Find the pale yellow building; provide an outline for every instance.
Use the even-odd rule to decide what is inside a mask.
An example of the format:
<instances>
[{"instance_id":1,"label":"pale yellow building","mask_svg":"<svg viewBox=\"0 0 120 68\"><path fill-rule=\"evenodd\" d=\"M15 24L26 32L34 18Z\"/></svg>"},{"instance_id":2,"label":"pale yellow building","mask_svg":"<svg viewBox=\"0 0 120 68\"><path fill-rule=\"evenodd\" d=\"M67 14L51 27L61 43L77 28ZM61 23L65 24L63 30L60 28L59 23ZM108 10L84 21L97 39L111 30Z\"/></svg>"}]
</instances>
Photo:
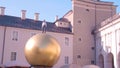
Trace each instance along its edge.
<instances>
[{"instance_id":1,"label":"pale yellow building","mask_svg":"<svg viewBox=\"0 0 120 68\"><path fill-rule=\"evenodd\" d=\"M26 10L22 10L21 13L21 17L16 17L12 16L4 15L4 9L5 11L4 7L0 7L0 9L2 13L0 15L0 41L1 39L0 44L0 65L6 67L15 67L13 66L26 67L26 68L30 67L30 66L26 60L25 57L24 52L24 48L26 43L29 38L36 34L44 32L43 31L42 26L43 22L38 20L40 18L38 18L39 16L35 14L35 18L34 19L30 19L26 18ZM56 38L60 45L61 49L61 55L58 62L57 63L57 64L52 67L55 68L59 68L63 65L70 64L72 64L73 58L73 33L72 33L70 28L68 27L70 23L62 21L61 19L61 21L67 26L62 26L61 24L59 25L55 25L58 23L46 22L47 27L46 28L46 34L50 35L55 38ZM69 23L67 24L65 23Z\"/></svg>"}]
</instances>

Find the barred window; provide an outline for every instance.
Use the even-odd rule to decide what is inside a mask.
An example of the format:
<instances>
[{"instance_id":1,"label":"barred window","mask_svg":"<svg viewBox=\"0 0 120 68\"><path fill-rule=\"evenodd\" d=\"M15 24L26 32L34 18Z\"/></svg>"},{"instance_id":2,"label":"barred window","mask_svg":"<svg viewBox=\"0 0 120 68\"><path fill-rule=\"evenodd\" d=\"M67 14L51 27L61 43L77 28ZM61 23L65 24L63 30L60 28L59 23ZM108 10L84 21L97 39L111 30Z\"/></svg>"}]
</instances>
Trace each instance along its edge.
<instances>
[{"instance_id":1,"label":"barred window","mask_svg":"<svg viewBox=\"0 0 120 68\"><path fill-rule=\"evenodd\" d=\"M11 52L11 61L15 61L16 59L16 57L17 53L15 52Z\"/></svg>"},{"instance_id":2,"label":"barred window","mask_svg":"<svg viewBox=\"0 0 120 68\"><path fill-rule=\"evenodd\" d=\"M69 64L69 57L67 56L65 56L65 64Z\"/></svg>"}]
</instances>

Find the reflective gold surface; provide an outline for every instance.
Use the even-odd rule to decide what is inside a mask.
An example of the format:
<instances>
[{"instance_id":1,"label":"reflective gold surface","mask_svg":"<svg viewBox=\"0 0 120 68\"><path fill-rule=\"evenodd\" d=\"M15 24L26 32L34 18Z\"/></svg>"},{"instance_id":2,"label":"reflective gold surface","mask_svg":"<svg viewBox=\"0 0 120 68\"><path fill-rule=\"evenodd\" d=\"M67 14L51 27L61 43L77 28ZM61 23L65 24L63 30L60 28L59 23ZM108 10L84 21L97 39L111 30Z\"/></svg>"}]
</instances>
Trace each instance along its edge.
<instances>
[{"instance_id":1,"label":"reflective gold surface","mask_svg":"<svg viewBox=\"0 0 120 68\"><path fill-rule=\"evenodd\" d=\"M58 61L60 54L60 46L57 41L56 39L49 35L45 34L38 34L30 38L27 42L25 46L25 56L29 64L34 65L39 65L48 66L52 66Z\"/></svg>"}]
</instances>

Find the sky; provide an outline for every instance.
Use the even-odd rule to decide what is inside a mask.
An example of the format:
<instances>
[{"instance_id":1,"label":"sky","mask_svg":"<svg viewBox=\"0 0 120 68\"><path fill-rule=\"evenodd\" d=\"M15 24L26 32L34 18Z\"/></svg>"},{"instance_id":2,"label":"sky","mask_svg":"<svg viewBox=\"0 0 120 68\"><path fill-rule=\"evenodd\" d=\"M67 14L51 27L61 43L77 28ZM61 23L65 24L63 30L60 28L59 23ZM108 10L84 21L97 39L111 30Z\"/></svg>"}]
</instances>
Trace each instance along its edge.
<instances>
[{"instance_id":1,"label":"sky","mask_svg":"<svg viewBox=\"0 0 120 68\"><path fill-rule=\"evenodd\" d=\"M20 17L21 15L21 10L25 10L27 11L26 13L26 17L32 19L34 19L34 13L40 13L39 18L40 16L39 20L43 20L45 19L47 21L54 22L55 18L55 17L57 14L59 18L61 17L70 10L71 10L72 7L71 0L0 0L0 6L5 7L6 7L5 10L5 14L8 15ZM118 5L117 12L117 13L120 12L120 0L101 0L103 1L107 1L114 2L114 5Z\"/></svg>"}]
</instances>

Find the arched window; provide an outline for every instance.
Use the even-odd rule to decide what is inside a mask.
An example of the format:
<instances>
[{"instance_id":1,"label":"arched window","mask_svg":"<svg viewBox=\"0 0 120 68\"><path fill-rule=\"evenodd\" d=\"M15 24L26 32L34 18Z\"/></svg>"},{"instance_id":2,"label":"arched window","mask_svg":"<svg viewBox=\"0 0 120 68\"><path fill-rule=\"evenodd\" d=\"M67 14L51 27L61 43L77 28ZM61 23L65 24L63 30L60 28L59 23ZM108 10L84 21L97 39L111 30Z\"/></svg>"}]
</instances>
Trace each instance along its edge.
<instances>
[{"instance_id":1,"label":"arched window","mask_svg":"<svg viewBox=\"0 0 120 68\"><path fill-rule=\"evenodd\" d=\"M99 57L99 64L100 68L104 68L104 58L102 54L100 54Z\"/></svg>"},{"instance_id":2,"label":"arched window","mask_svg":"<svg viewBox=\"0 0 120 68\"><path fill-rule=\"evenodd\" d=\"M112 53L109 53L107 56L107 64L108 68L114 68L114 58Z\"/></svg>"}]
</instances>

